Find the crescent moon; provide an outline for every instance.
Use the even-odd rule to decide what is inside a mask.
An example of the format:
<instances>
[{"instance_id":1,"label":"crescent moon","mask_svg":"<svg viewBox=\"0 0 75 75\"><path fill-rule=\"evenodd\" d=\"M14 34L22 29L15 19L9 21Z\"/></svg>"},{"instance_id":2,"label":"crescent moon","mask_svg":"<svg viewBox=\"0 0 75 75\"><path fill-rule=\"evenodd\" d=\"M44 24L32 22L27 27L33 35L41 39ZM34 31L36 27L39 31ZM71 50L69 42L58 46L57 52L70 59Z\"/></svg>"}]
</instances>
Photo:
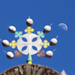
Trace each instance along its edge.
<instances>
[{"instance_id":1,"label":"crescent moon","mask_svg":"<svg viewBox=\"0 0 75 75\"><path fill-rule=\"evenodd\" d=\"M60 23L58 26L64 30L67 31L68 30L68 26L64 23Z\"/></svg>"}]
</instances>

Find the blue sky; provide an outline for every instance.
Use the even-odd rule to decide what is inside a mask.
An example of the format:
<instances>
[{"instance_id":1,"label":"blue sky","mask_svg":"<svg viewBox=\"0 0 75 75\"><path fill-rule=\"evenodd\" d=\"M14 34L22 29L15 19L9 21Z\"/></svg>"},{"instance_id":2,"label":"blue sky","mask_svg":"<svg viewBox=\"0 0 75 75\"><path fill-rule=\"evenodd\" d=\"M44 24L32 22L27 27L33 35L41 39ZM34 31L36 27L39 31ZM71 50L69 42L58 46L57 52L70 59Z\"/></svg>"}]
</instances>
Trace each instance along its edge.
<instances>
[{"instance_id":1,"label":"blue sky","mask_svg":"<svg viewBox=\"0 0 75 75\"><path fill-rule=\"evenodd\" d=\"M17 31L24 31L24 30L27 26L25 22L29 15L34 21L34 23L32 27L33 28L35 29L35 34L38 30L41 31L42 31L44 26L47 24L53 23L52 30L50 33L46 34L45 40L46 38L49 42L50 40L50 39L57 36L57 35L59 36L58 40L58 44L54 47L51 47L51 46L46 49L44 49L45 51L50 50L57 49L55 53L54 51L54 56L50 59L48 59L44 57L37 57L37 55L34 55L33 58L33 63L36 64L40 64L46 66L47 66L56 70L60 73L60 72L64 69L68 75L74 75L75 69L75 45L74 47L75 42L74 38L75 38L74 32L75 32L75 1L73 0L4 0L0 1L0 38L2 39L6 39L10 41L15 40L17 41L17 39L15 39L14 34L9 33L8 29L8 25L14 25L17 29ZM6 54L2 51L4 50L8 52L9 51L15 52L13 51L17 49L11 49L13 48L9 47L6 48L2 46L1 41L0 43L0 73L9 68L14 66L22 64L26 64L27 56L22 55L22 57L20 58L18 57L11 60L10 60L6 58ZM60 23L66 23L68 27L68 31L65 31L58 27L59 22Z\"/></svg>"}]
</instances>

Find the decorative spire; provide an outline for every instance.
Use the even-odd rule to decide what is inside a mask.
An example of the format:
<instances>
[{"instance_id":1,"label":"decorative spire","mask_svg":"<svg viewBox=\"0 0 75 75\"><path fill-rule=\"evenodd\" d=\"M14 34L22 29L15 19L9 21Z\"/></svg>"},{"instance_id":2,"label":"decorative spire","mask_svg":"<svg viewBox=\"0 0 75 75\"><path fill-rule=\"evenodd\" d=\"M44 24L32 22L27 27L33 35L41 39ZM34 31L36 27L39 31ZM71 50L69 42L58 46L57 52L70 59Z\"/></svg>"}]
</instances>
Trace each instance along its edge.
<instances>
[{"instance_id":1,"label":"decorative spire","mask_svg":"<svg viewBox=\"0 0 75 75\"><path fill-rule=\"evenodd\" d=\"M29 53L28 55L27 64L32 64L32 57Z\"/></svg>"}]
</instances>

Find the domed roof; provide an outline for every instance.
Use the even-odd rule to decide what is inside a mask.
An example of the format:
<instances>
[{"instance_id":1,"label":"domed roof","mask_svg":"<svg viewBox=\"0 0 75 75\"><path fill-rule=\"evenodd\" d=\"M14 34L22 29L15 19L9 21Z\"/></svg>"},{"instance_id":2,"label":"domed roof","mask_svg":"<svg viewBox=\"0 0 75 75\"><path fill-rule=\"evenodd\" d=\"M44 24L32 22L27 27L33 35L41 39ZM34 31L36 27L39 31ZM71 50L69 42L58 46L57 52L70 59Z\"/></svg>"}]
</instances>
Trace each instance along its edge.
<instances>
[{"instance_id":1,"label":"domed roof","mask_svg":"<svg viewBox=\"0 0 75 75\"><path fill-rule=\"evenodd\" d=\"M44 66L34 64L30 65L31 64L24 64L26 65L22 65L16 66L7 70L1 74L0 75L61 75L59 73L52 69Z\"/></svg>"}]
</instances>

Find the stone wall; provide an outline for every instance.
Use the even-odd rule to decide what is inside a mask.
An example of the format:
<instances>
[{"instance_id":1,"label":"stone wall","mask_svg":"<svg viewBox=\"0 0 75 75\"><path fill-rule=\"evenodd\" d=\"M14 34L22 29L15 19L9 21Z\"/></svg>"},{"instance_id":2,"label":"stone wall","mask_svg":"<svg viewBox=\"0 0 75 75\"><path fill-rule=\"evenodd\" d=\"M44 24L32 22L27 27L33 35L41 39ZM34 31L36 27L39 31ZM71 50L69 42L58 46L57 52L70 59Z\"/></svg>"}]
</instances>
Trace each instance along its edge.
<instances>
[{"instance_id":1,"label":"stone wall","mask_svg":"<svg viewBox=\"0 0 75 75\"><path fill-rule=\"evenodd\" d=\"M26 64L25 65L21 65L11 68L7 70L1 74L0 75L61 75L59 73L54 70L44 66L32 64L33 65Z\"/></svg>"}]
</instances>

